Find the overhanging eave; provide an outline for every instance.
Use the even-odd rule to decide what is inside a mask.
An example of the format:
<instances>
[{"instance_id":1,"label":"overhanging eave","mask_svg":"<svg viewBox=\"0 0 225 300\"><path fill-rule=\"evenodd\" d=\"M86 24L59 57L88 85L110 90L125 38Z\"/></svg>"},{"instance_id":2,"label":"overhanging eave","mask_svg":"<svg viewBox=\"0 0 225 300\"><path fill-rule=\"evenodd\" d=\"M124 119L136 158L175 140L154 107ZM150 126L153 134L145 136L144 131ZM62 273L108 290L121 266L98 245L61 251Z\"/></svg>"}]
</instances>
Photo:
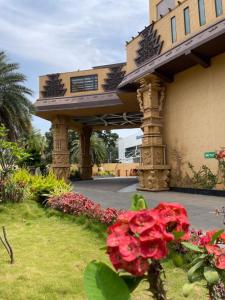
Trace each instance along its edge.
<instances>
[{"instance_id":1,"label":"overhanging eave","mask_svg":"<svg viewBox=\"0 0 225 300\"><path fill-rule=\"evenodd\" d=\"M223 19L218 22L210 26L204 30L179 44L175 47L170 50L147 62L132 72L125 76L124 80L120 84L118 87L118 91L127 91L127 87L132 86L137 83L139 79L147 75L152 74L157 74L162 77L166 81L171 82L174 75L187 69L195 65L199 64L205 68L210 66L210 59L215 56L225 52L225 19Z\"/></svg>"}]
</instances>

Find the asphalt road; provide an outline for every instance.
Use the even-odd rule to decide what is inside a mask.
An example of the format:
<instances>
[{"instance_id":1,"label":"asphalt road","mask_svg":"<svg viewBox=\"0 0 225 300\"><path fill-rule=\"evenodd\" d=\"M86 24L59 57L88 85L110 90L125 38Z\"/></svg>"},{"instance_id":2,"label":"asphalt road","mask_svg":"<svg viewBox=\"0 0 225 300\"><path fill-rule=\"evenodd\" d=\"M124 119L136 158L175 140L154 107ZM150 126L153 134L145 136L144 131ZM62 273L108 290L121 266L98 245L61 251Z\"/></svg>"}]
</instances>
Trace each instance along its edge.
<instances>
[{"instance_id":1,"label":"asphalt road","mask_svg":"<svg viewBox=\"0 0 225 300\"><path fill-rule=\"evenodd\" d=\"M186 208L193 228L206 230L210 229L225 228L222 217L219 217L214 214L215 209L225 206L225 198L221 197L197 195L173 192L167 191L169 192L152 193L154 192L138 192L144 195L149 204L150 207L155 207L160 201L173 202L177 202L183 204ZM90 181L78 181L73 183L74 191L81 193L105 207L109 207L129 209L132 196L136 192L137 182L137 178L115 178L111 179L98 179Z\"/></svg>"}]
</instances>

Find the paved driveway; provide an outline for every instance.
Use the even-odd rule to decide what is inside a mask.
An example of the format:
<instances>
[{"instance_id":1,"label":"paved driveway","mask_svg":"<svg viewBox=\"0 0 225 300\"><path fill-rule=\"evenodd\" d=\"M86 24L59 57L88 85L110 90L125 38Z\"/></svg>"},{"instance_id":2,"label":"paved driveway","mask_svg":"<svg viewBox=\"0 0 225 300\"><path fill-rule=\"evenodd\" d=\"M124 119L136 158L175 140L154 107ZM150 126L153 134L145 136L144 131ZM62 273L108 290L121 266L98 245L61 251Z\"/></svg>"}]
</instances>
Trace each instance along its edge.
<instances>
[{"instance_id":1,"label":"paved driveway","mask_svg":"<svg viewBox=\"0 0 225 300\"><path fill-rule=\"evenodd\" d=\"M174 202L178 202L182 204L187 208L190 220L193 227L205 230L209 229L225 227L223 224L223 218L215 216L212 212L217 208L220 208L225 205L225 198L221 197L197 195L173 192L167 192L154 193L150 192L141 192L148 202L150 207L155 207L160 201ZM130 206L130 200L135 192L136 194L137 178L114 178L112 179L98 179L91 181L78 181L73 184L75 191L83 194L99 203L105 207L111 207L128 209Z\"/></svg>"}]
</instances>

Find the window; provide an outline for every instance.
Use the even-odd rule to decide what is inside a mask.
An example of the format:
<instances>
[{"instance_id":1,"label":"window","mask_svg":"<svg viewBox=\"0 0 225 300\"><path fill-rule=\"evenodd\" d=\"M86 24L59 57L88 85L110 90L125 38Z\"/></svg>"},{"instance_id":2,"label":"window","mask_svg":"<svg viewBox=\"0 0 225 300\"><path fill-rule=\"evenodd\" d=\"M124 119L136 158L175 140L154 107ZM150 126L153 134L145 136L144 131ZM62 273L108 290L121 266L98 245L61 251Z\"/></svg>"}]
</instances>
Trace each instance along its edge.
<instances>
[{"instance_id":1,"label":"window","mask_svg":"<svg viewBox=\"0 0 225 300\"><path fill-rule=\"evenodd\" d=\"M169 11L169 9L171 9L175 8L175 0L162 0L157 6L157 19L160 19L160 17L166 15Z\"/></svg>"},{"instance_id":2,"label":"window","mask_svg":"<svg viewBox=\"0 0 225 300\"><path fill-rule=\"evenodd\" d=\"M216 15L217 17L222 15L223 13L222 0L215 0Z\"/></svg>"},{"instance_id":3,"label":"window","mask_svg":"<svg viewBox=\"0 0 225 300\"><path fill-rule=\"evenodd\" d=\"M205 8L205 4L204 0L198 0L199 16L200 26L205 25L206 23Z\"/></svg>"},{"instance_id":4,"label":"window","mask_svg":"<svg viewBox=\"0 0 225 300\"><path fill-rule=\"evenodd\" d=\"M132 146L134 147L125 148L125 158L131 158L140 157L140 146Z\"/></svg>"},{"instance_id":5,"label":"window","mask_svg":"<svg viewBox=\"0 0 225 300\"><path fill-rule=\"evenodd\" d=\"M98 88L98 75L90 75L86 76L82 76L76 77L71 78L71 92L77 92L88 91L97 90Z\"/></svg>"},{"instance_id":6,"label":"window","mask_svg":"<svg viewBox=\"0 0 225 300\"><path fill-rule=\"evenodd\" d=\"M171 29L172 39L172 43L175 43L177 40L176 25L176 17L173 17L171 20Z\"/></svg>"},{"instance_id":7,"label":"window","mask_svg":"<svg viewBox=\"0 0 225 300\"><path fill-rule=\"evenodd\" d=\"M185 31L185 35L189 34L191 32L190 25L190 18L189 7L186 7L184 10L184 21Z\"/></svg>"}]
</instances>

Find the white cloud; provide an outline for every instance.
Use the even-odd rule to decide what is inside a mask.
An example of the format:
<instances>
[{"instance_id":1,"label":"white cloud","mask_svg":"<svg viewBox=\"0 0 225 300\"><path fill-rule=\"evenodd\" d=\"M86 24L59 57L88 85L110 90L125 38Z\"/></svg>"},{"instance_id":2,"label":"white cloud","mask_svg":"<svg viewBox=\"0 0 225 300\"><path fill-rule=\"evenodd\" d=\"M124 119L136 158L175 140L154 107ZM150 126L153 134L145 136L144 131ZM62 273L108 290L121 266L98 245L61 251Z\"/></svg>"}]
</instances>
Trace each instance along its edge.
<instances>
[{"instance_id":1,"label":"white cloud","mask_svg":"<svg viewBox=\"0 0 225 300\"><path fill-rule=\"evenodd\" d=\"M23 68L28 76L29 82L37 96L37 76L51 72L59 72L90 68L97 65L120 62L125 60L125 41L128 40L144 27L148 22L148 0L77 0L0 0L0 49L6 50L9 54L11 60L15 61L14 56L18 60L23 62ZM34 116L34 126L43 132L47 130L49 126L48 122ZM132 131L123 130L121 136L129 135Z\"/></svg>"},{"instance_id":2,"label":"white cloud","mask_svg":"<svg viewBox=\"0 0 225 300\"><path fill-rule=\"evenodd\" d=\"M24 58L24 57L56 67L60 71L88 68L95 65L117 62L125 59L125 42L148 22L148 11L147 0L133 0L127 1L113 0L84 0L80 1L68 0L41 0L37 1L25 0L0 0L0 33L1 47Z\"/></svg>"}]
</instances>

